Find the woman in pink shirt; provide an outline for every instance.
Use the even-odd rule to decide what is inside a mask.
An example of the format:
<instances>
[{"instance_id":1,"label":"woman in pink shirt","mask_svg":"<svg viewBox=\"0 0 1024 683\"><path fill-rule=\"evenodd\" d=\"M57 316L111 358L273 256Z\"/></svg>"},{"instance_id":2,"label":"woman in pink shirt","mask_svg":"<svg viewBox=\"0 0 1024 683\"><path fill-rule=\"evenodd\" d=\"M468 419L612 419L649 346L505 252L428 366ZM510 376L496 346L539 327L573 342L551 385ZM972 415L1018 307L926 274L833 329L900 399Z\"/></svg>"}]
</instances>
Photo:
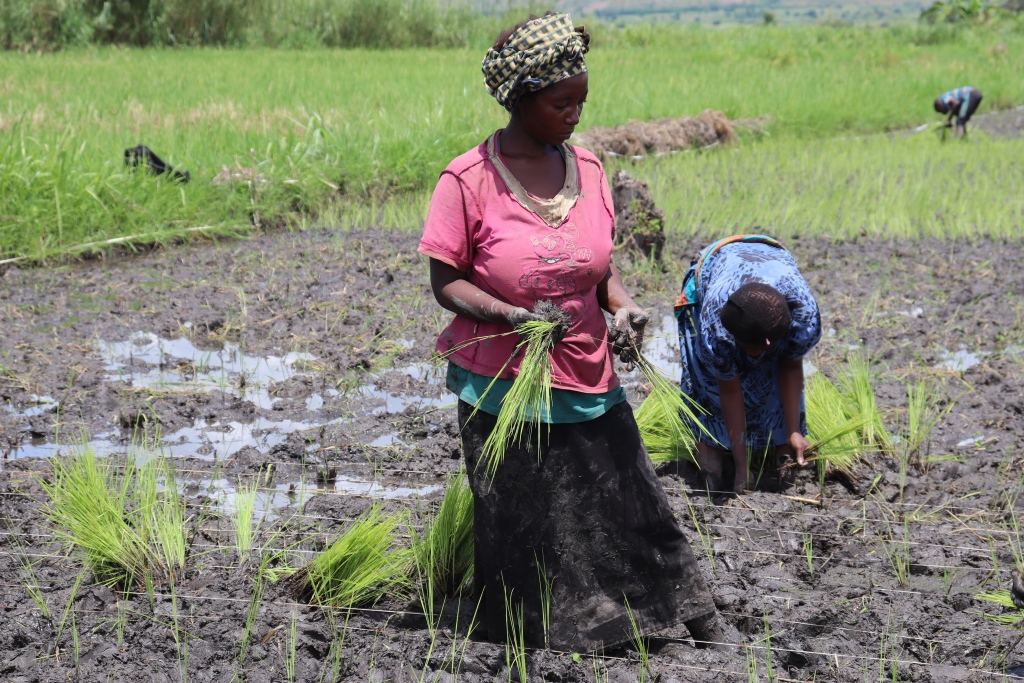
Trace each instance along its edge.
<instances>
[{"instance_id":1,"label":"woman in pink shirt","mask_svg":"<svg viewBox=\"0 0 1024 683\"><path fill-rule=\"evenodd\" d=\"M482 64L489 92L510 112L509 125L451 163L441 175L431 201L419 251L429 257L431 286L439 304L457 315L438 339L438 351L451 353L447 385L457 396L464 452L475 504L475 592L482 594L481 621L490 640L505 640L507 603L522 609L528 642L569 651L588 651L624 643L631 636L630 611L646 633L685 624L699 645L723 641L727 628L718 615L690 548L675 519L644 448L633 415L613 368L614 352L629 361L631 341L640 346L648 314L633 303L612 263L614 214L606 177L599 161L588 151L565 144L578 124L589 86L584 58L590 37L564 14L550 13L502 33ZM509 444L493 480L478 466L484 441L493 429L504 396L518 372L520 357L510 361L519 337L508 333L519 323L539 317L532 312L539 301L551 301L571 317L571 325L551 353L553 393L538 454L535 438ZM614 315L610 334L603 312Z\"/></svg>"}]
</instances>

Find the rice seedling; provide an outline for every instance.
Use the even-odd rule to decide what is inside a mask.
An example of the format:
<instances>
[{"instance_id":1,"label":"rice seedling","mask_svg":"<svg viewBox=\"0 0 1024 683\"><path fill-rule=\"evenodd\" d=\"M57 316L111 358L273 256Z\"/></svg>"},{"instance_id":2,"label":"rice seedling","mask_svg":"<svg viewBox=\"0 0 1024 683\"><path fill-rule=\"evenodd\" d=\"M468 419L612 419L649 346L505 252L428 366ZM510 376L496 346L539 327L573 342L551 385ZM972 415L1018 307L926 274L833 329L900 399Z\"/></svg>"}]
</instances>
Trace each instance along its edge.
<instances>
[{"instance_id":1,"label":"rice seedling","mask_svg":"<svg viewBox=\"0 0 1024 683\"><path fill-rule=\"evenodd\" d=\"M432 604L434 597L457 595L472 576L474 557L473 515L474 509L473 497L464 470L449 478L447 488L437 513L424 519L420 534L412 528L412 549L421 592L428 592Z\"/></svg>"},{"instance_id":2,"label":"rice seedling","mask_svg":"<svg viewBox=\"0 0 1024 683\"><path fill-rule=\"evenodd\" d=\"M291 614L291 620L287 643L287 655L285 663L286 676L288 683L295 683L296 664L297 626L297 614L294 607Z\"/></svg>"},{"instance_id":3,"label":"rice seedling","mask_svg":"<svg viewBox=\"0 0 1024 683\"><path fill-rule=\"evenodd\" d=\"M887 452L891 447L891 437L886 429L880 412L877 405L872 372L870 364L863 356L855 355L849 358L846 370L839 375L839 388L846 404L846 414L852 416L860 416L865 420L860 432L865 444Z\"/></svg>"},{"instance_id":4,"label":"rice seedling","mask_svg":"<svg viewBox=\"0 0 1024 683\"><path fill-rule=\"evenodd\" d=\"M25 587L26 591L45 619L50 620L51 616L49 608L40 588L39 583L34 571L35 564L29 559L28 555L17 536L14 537L18 547L18 560L25 575ZM8 526L13 529L13 523L8 519Z\"/></svg>"},{"instance_id":5,"label":"rice seedling","mask_svg":"<svg viewBox=\"0 0 1024 683\"><path fill-rule=\"evenodd\" d=\"M150 463L140 467L136 465L136 453L131 454L121 469L112 460L101 463L91 449L85 447L80 453L66 458L53 460L53 478L42 485L49 499L43 513L56 526L56 534L70 546L84 555L84 561L99 581L109 586L126 590L135 585L152 587L153 578L165 578L185 565L185 549L183 512L175 489L170 483L162 492L158 490L157 471L168 472L165 464Z\"/></svg>"},{"instance_id":6,"label":"rice seedling","mask_svg":"<svg viewBox=\"0 0 1024 683\"><path fill-rule=\"evenodd\" d=\"M638 654L640 659L640 668L638 674L638 683L645 683L650 673L650 638L644 635L629 604L628 598L623 594L624 603L630 623L631 632L629 638L631 644Z\"/></svg>"},{"instance_id":7,"label":"rice seedling","mask_svg":"<svg viewBox=\"0 0 1024 683\"><path fill-rule=\"evenodd\" d=\"M506 588L504 596L506 624L506 658L507 680L512 682L513 672L517 675L519 683L528 683L528 660L526 651L524 606L522 602L515 604L511 591Z\"/></svg>"},{"instance_id":8,"label":"rice seedling","mask_svg":"<svg viewBox=\"0 0 1024 683\"><path fill-rule=\"evenodd\" d=\"M809 532L804 535L803 544L809 575L813 578L814 573L813 556L813 539L811 533Z\"/></svg>"},{"instance_id":9,"label":"rice seedling","mask_svg":"<svg viewBox=\"0 0 1024 683\"><path fill-rule=\"evenodd\" d=\"M522 443L524 432L534 435L538 454L540 458L543 423L550 416L551 393L551 365L550 352L555 342L554 334L560 323L556 321L543 320L522 322L516 329L523 339L517 346L514 355L523 354L518 374L502 402L495 426L485 441L480 458L487 475L493 478L502 462L508 443Z\"/></svg>"},{"instance_id":10,"label":"rice seedling","mask_svg":"<svg viewBox=\"0 0 1024 683\"><path fill-rule=\"evenodd\" d=\"M862 415L850 416L847 412L848 403L830 380L820 372L811 376L805 383L805 401L809 441L811 445L808 459L818 462L819 483L823 485L827 468L833 468L850 473L865 451L860 432L868 420Z\"/></svg>"},{"instance_id":11,"label":"rice seedling","mask_svg":"<svg viewBox=\"0 0 1024 683\"><path fill-rule=\"evenodd\" d=\"M716 572L715 563L715 556L712 538L710 532L707 528L706 523L703 525L698 521L695 509L684 487L682 491L692 520L699 537L705 555L709 562L712 572Z\"/></svg>"},{"instance_id":12,"label":"rice seedling","mask_svg":"<svg viewBox=\"0 0 1024 683\"><path fill-rule=\"evenodd\" d=\"M269 558L265 558L255 574L253 590L248 607L242 635L239 645L239 650L235 680L242 680L241 668L245 663L257 618L262 602L264 587L264 574L263 570L267 563Z\"/></svg>"},{"instance_id":13,"label":"rice seedling","mask_svg":"<svg viewBox=\"0 0 1024 683\"><path fill-rule=\"evenodd\" d=\"M537 557L535 552L535 562L537 571L541 606L541 615L543 636L546 647L549 642L549 634L551 619L551 611L553 599L552 583L547 574L546 563L542 557Z\"/></svg>"},{"instance_id":14,"label":"rice seedling","mask_svg":"<svg viewBox=\"0 0 1024 683\"><path fill-rule=\"evenodd\" d=\"M1010 591L1004 588L992 591L981 591L974 596L977 600L991 604L997 605L1005 609L1002 613L995 614L986 612L983 616L992 621L1006 626L1019 627L1024 621L1024 612L1014 604Z\"/></svg>"},{"instance_id":15,"label":"rice seedling","mask_svg":"<svg viewBox=\"0 0 1024 683\"><path fill-rule=\"evenodd\" d=\"M260 525L262 521L258 522L254 529L253 520L259 485L258 479L248 485L240 485L235 489L234 502L233 527L239 561L243 562L248 558L253 545L254 538L258 534Z\"/></svg>"},{"instance_id":16,"label":"rice seedling","mask_svg":"<svg viewBox=\"0 0 1024 683\"><path fill-rule=\"evenodd\" d=\"M687 425L693 424L708 437L714 439L699 420L697 413L703 412L702 408L680 390L678 383L666 378L649 359L634 347L635 364L650 387L650 392L634 414L641 436L652 462L657 463L677 461L688 458L695 463L696 436Z\"/></svg>"},{"instance_id":17,"label":"rice seedling","mask_svg":"<svg viewBox=\"0 0 1024 683\"><path fill-rule=\"evenodd\" d=\"M883 539L881 542L885 555L888 560L900 587L905 587L909 581L911 563L909 534L906 523L900 526L901 537L895 538L891 528L886 521L888 540Z\"/></svg>"},{"instance_id":18,"label":"rice seedling","mask_svg":"<svg viewBox=\"0 0 1024 683\"><path fill-rule=\"evenodd\" d=\"M402 547L395 548L396 531L405 521L404 515L386 515L378 505L374 505L349 526L331 546L293 576L301 595L312 603L335 607L348 608L376 603L386 595L401 595L410 592L409 576L415 560L411 549Z\"/></svg>"}]
</instances>

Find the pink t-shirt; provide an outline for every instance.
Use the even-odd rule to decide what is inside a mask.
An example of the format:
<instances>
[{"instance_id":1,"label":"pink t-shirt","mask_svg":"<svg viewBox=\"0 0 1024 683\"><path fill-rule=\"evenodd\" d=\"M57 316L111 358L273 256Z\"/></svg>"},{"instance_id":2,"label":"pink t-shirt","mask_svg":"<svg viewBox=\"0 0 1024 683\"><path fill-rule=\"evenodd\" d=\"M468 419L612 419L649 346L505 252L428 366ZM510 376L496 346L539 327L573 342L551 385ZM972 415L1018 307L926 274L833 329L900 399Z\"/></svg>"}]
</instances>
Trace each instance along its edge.
<instances>
[{"instance_id":1,"label":"pink t-shirt","mask_svg":"<svg viewBox=\"0 0 1024 683\"><path fill-rule=\"evenodd\" d=\"M554 229L517 200L487 156L486 142L452 161L442 174L431 199L423 235L418 251L467 273L469 282L502 301L531 310L537 301L549 299L571 315L573 323L567 335L552 351L552 386L585 393L602 393L618 388L605 319L597 300L596 287L608 271L613 249L614 213L606 176L598 159L584 149L574 147L578 168L579 198L564 220ZM460 367L485 376L497 376L514 351L520 337L514 334L474 343L454 353L449 359ZM510 331L509 324L479 323L457 314L437 340L439 354L469 340ZM511 380L518 374L520 356L510 362L503 377Z\"/></svg>"}]
</instances>

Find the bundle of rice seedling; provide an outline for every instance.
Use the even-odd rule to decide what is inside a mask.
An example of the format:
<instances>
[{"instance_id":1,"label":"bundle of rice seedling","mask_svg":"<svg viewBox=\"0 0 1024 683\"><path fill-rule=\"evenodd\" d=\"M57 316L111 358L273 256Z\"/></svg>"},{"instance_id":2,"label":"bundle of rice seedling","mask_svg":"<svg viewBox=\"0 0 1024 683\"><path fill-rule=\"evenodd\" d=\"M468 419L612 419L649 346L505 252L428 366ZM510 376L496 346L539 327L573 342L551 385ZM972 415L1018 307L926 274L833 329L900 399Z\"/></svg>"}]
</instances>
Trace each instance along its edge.
<instances>
[{"instance_id":1,"label":"bundle of rice seedling","mask_svg":"<svg viewBox=\"0 0 1024 683\"><path fill-rule=\"evenodd\" d=\"M507 445L511 443L522 443L524 433L532 434L535 438L539 458L541 445L542 426L550 414L551 396L551 361L550 352L560 337L559 332L567 330L571 322L566 314L549 301L540 301L535 307L534 312L545 317L544 320L528 321L517 326L516 331L522 338L512 357L523 355L518 374L509 391L503 399L495 426L485 441L482 451L482 461L487 475L492 478L503 461Z\"/></svg>"},{"instance_id":2,"label":"bundle of rice seedling","mask_svg":"<svg viewBox=\"0 0 1024 683\"><path fill-rule=\"evenodd\" d=\"M720 111L706 110L696 117L666 118L648 122L634 121L612 128L594 127L577 135L578 142L603 160L609 157L640 157L648 155L661 155L674 151L730 143L736 139L732 124Z\"/></svg>"},{"instance_id":3,"label":"bundle of rice seedling","mask_svg":"<svg viewBox=\"0 0 1024 683\"><path fill-rule=\"evenodd\" d=\"M85 564L92 570L97 581L116 589L125 590L150 584L154 578L165 577L185 564L184 524L180 502L173 487L159 491L156 479L160 470L156 462L137 468L134 455L121 467L111 459L102 463L91 449L85 448L78 454L53 460L53 477L42 485L49 499L43 513L56 527L56 534L73 549L84 553Z\"/></svg>"},{"instance_id":4,"label":"bundle of rice seedling","mask_svg":"<svg viewBox=\"0 0 1024 683\"><path fill-rule=\"evenodd\" d=\"M844 400L846 413L850 416L861 416L865 422L861 432L864 443L886 451L890 450L892 444L890 436L884 425L881 413L878 408L874 390L870 365L864 357L856 356L849 359L847 370L839 375L839 388Z\"/></svg>"},{"instance_id":5,"label":"bundle of rice seedling","mask_svg":"<svg viewBox=\"0 0 1024 683\"><path fill-rule=\"evenodd\" d=\"M1001 606L1012 611L996 614L985 613L985 617L994 622L1009 626L1017 626L1024 622L1024 610L1022 610L1015 604L1010 590L1002 589L998 589L993 591L987 591L978 593L975 598L981 601Z\"/></svg>"},{"instance_id":6,"label":"bundle of rice seedling","mask_svg":"<svg viewBox=\"0 0 1024 683\"><path fill-rule=\"evenodd\" d=\"M848 402L831 381L820 372L809 377L805 384L805 402L809 441L811 445L808 460L817 460L819 468L819 474L823 479L826 468L830 467L849 474L866 450L861 433L867 421L863 415L849 415L847 411Z\"/></svg>"},{"instance_id":7,"label":"bundle of rice seedling","mask_svg":"<svg viewBox=\"0 0 1024 683\"><path fill-rule=\"evenodd\" d=\"M709 437L713 439L698 419L696 412L703 412L702 408L683 393L678 384L667 378L641 353L634 348L637 367L650 386L650 392L636 412L635 417L643 441L653 462L657 463L675 461L686 458L692 459L696 448L696 437L687 424L695 424Z\"/></svg>"},{"instance_id":8,"label":"bundle of rice seedling","mask_svg":"<svg viewBox=\"0 0 1024 683\"><path fill-rule=\"evenodd\" d=\"M436 514L426 519L420 534L413 532L412 546L416 571L421 590L432 603L434 596L449 596L457 594L466 584L472 575L474 563L474 503L472 493L463 470L450 479L443 500Z\"/></svg>"},{"instance_id":9,"label":"bundle of rice seedling","mask_svg":"<svg viewBox=\"0 0 1024 683\"><path fill-rule=\"evenodd\" d=\"M412 561L412 551L406 547L396 547L396 530L406 521L402 515L387 515L375 504L348 527L331 546L290 579L297 584L300 596L312 603L347 608L375 604L386 595L407 595L410 587L409 578Z\"/></svg>"}]
</instances>

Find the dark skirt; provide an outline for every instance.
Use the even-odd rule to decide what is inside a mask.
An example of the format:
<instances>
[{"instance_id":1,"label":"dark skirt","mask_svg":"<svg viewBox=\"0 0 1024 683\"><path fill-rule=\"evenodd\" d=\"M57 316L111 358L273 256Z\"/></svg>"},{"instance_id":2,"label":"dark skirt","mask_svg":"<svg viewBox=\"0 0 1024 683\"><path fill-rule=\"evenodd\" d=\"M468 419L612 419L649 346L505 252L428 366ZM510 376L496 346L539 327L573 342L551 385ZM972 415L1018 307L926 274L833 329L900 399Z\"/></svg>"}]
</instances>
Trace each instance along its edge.
<instances>
[{"instance_id":1,"label":"dark skirt","mask_svg":"<svg viewBox=\"0 0 1024 683\"><path fill-rule=\"evenodd\" d=\"M484 441L496 423L496 417L479 411L467 425L473 407L460 400L458 409L467 468L475 504L475 588L484 593L478 618L487 628L488 639L498 642L506 640L506 602L523 611L527 644L583 653L621 644L633 636L627 604L644 634L669 628L716 610L689 545L675 519L643 445L630 406L624 401L599 418L581 423L546 425L541 439L542 455L538 463L535 438L521 445L510 445L493 481L478 464ZM546 601L549 620L546 640L543 626Z\"/></svg>"}]
</instances>

